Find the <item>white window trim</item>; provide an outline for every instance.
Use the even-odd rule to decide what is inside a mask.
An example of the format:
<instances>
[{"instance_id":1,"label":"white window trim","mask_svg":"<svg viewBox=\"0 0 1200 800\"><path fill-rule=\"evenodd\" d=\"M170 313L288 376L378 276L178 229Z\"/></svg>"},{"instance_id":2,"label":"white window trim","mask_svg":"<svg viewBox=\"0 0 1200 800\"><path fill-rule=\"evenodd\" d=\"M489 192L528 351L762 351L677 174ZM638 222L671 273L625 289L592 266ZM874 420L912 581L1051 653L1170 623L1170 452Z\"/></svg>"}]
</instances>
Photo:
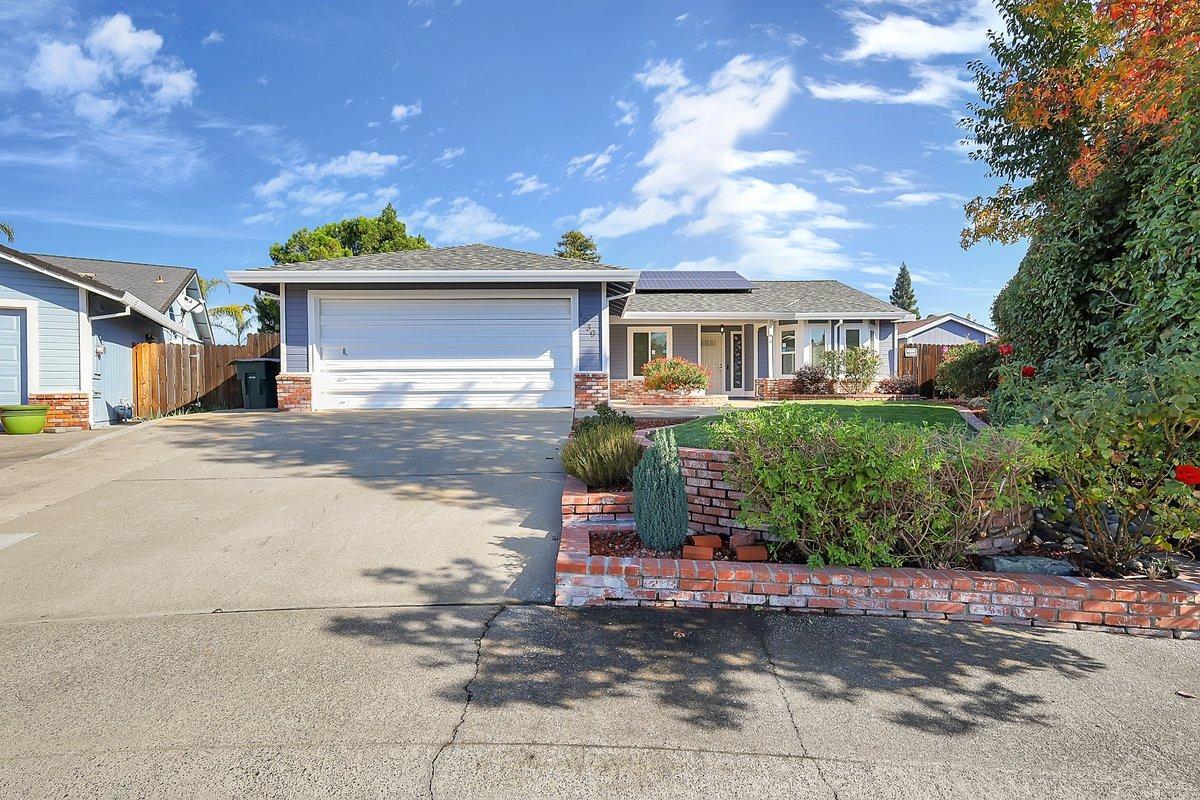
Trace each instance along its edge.
<instances>
[{"instance_id":1,"label":"white window trim","mask_svg":"<svg viewBox=\"0 0 1200 800\"><path fill-rule=\"evenodd\" d=\"M280 372L288 375L287 350L286 307L286 284L280 284L280 289L278 297L279 306L280 360Z\"/></svg>"},{"instance_id":2,"label":"white window trim","mask_svg":"<svg viewBox=\"0 0 1200 800\"><path fill-rule=\"evenodd\" d=\"M25 337L27 346L24 359L27 387L27 394L34 394L41 391L40 381L38 304L37 300L9 299L0 298L0 309L16 310L25 312Z\"/></svg>"},{"instance_id":3,"label":"white window trim","mask_svg":"<svg viewBox=\"0 0 1200 800\"><path fill-rule=\"evenodd\" d=\"M79 392L91 395L94 389L94 346L92 340L92 322L89 316L88 293L86 289L79 287L79 349L80 353L79 382Z\"/></svg>"},{"instance_id":4,"label":"white window trim","mask_svg":"<svg viewBox=\"0 0 1200 800\"><path fill-rule=\"evenodd\" d=\"M803 365L796 360L802 357L804 350L800 345L802 341L801 332L804 326L797 324L777 325L776 339L777 345L775 357L776 361L776 377L783 378L795 376L795 367ZM783 372L783 334L789 331L795 331L796 348L792 354L794 358L794 368L792 372Z\"/></svg>"},{"instance_id":5,"label":"white window trim","mask_svg":"<svg viewBox=\"0 0 1200 800\"><path fill-rule=\"evenodd\" d=\"M665 332L667 337L667 358L673 358L673 336L672 325L654 325L650 326L627 327L627 375L630 380L644 380L644 376L638 376L634 374L634 357L633 338L635 333L650 333Z\"/></svg>"},{"instance_id":6,"label":"white window trim","mask_svg":"<svg viewBox=\"0 0 1200 800\"><path fill-rule=\"evenodd\" d=\"M848 349L846 342L846 332L851 329L856 329L861 331L864 335L860 336L860 341L863 337L869 342L873 342L875 351L879 353L879 338L875 323L847 323L842 325L839 335L840 340L839 345L839 349Z\"/></svg>"}]
</instances>

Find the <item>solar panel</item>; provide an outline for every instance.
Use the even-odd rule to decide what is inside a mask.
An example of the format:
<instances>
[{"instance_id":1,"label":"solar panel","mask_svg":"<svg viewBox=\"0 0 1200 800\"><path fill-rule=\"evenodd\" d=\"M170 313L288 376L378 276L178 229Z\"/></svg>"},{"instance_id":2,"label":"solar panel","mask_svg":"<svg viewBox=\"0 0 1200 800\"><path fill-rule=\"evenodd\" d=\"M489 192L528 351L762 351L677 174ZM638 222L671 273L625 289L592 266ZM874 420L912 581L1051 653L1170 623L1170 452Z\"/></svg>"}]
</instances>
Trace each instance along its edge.
<instances>
[{"instance_id":1,"label":"solar panel","mask_svg":"<svg viewBox=\"0 0 1200 800\"><path fill-rule=\"evenodd\" d=\"M753 289L753 285L736 271L713 271L707 270L679 271L642 270L635 289L639 292L731 292L748 291Z\"/></svg>"}]
</instances>

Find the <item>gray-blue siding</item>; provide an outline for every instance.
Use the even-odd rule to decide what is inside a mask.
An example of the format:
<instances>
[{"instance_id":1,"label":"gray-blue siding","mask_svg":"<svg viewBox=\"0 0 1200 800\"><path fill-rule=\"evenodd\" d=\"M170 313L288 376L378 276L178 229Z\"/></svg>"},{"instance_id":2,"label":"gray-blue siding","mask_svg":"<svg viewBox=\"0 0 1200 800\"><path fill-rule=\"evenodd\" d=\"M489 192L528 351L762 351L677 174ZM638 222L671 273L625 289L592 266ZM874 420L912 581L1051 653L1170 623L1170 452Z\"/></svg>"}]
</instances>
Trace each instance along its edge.
<instances>
[{"instance_id":1,"label":"gray-blue siding","mask_svg":"<svg viewBox=\"0 0 1200 800\"><path fill-rule=\"evenodd\" d=\"M133 345L146 340L146 334L152 334L158 342L163 339L161 327L135 314L127 316L92 321L93 346L103 344L105 352L101 355L93 355L92 382L92 418L95 424L118 420L114 407L123 403L131 403L133 399Z\"/></svg>"},{"instance_id":2,"label":"gray-blue siding","mask_svg":"<svg viewBox=\"0 0 1200 800\"><path fill-rule=\"evenodd\" d=\"M74 286L0 258L0 299L32 300L37 302L39 380L37 386L30 386L28 391L53 392L79 392L79 289Z\"/></svg>"},{"instance_id":3,"label":"gray-blue siding","mask_svg":"<svg viewBox=\"0 0 1200 800\"><path fill-rule=\"evenodd\" d=\"M637 324L610 323L610 377L616 380L629 378L628 359L628 327L638 327ZM671 325L672 354L694 362L699 362L699 329L695 323Z\"/></svg>"},{"instance_id":4,"label":"gray-blue siding","mask_svg":"<svg viewBox=\"0 0 1200 800\"><path fill-rule=\"evenodd\" d=\"M0 307L0 404L22 404L28 401L27 342L27 314L25 310Z\"/></svg>"},{"instance_id":5,"label":"gray-blue siding","mask_svg":"<svg viewBox=\"0 0 1200 800\"><path fill-rule=\"evenodd\" d=\"M303 373L308 371L308 291L365 290L424 290L448 288L446 284L374 284L367 286L360 284L288 284L285 291L283 344L286 354L286 367L289 372ZM578 320L580 360L579 371L598 371L602 369L602 285L598 283L581 284L522 284L522 288L565 288L578 290ZM512 289L513 284L457 284L452 288L465 289Z\"/></svg>"},{"instance_id":6,"label":"gray-blue siding","mask_svg":"<svg viewBox=\"0 0 1200 800\"><path fill-rule=\"evenodd\" d=\"M956 320L951 319L941 322L936 326L915 336L908 337L905 343L914 344L931 344L954 345L970 342L986 343L987 338L984 333L961 323Z\"/></svg>"}]
</instances>

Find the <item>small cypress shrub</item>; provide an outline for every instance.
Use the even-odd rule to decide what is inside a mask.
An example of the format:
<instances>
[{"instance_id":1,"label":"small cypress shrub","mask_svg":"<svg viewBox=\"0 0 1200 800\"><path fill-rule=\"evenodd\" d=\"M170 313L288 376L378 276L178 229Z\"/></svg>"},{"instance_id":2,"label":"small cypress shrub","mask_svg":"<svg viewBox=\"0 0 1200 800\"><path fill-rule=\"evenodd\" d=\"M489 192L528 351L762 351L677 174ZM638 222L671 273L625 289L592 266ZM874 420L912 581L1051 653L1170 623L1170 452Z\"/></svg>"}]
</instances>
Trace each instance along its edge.
<instances>
[{"instance_id":1,"label":"small cypress shrub","mask_svg":"<svg viewBox=\"0 0 1200 800\"><path fill-rule=\"evenodd\" d=\"M654 434L654 446L645 453L633 473L634 495L634 514L637 533L647 547L661 551L672 550L682 545L688 533L688 513L686 492L674 432L671 428L665 428Z\"/></svg>"},{"instance_id":2,"label":"small cypress shrub","mask_svg":"<svg viewBox=\"0 0 1200 800\"><path fill-rule=\"evenodd\" d=\"M606 488L618 485L626 481L637 464L641 449L636 441L631 427L610 424L594 426L585 431L577 433L563 445L561 454L563 466L566 472L583 480L590 488Z\"/></svg>"}]
</instances>

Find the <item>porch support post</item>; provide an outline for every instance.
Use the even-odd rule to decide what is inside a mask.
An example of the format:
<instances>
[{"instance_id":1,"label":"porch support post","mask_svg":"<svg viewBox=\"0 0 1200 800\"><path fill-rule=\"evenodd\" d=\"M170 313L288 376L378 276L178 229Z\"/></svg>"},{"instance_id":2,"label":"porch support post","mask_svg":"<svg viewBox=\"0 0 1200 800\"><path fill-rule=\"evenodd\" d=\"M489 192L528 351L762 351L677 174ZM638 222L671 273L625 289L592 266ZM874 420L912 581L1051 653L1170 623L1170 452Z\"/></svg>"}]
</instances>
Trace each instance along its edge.
<instances>
[{"instance_id":1,"label":"porch support post","mask_svg":"<svg viewBox=\"0 0 1200 800\"><path fill-rule=\"evenodd\" d=\"M777 370L776 364L777 358L776 349L776 323L773 321L766 321L768 360L768 373L766 377L770 379L775 379Z\"/></svg>"}]
</instances>

